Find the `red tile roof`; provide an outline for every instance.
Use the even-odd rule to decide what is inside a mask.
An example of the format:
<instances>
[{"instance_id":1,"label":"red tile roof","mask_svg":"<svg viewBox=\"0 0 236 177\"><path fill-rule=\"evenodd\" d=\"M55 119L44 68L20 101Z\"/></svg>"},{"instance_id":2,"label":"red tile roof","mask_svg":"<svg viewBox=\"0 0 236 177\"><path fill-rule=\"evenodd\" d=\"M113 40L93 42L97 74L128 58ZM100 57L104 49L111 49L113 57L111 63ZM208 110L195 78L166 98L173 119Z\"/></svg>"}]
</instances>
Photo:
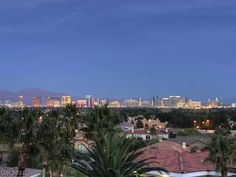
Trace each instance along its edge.
<instances>
[{"instance_id":1,"label":"red tile roof","mask_svg":"<svg viewBox=\"0 0 236 177\"><path fill-rule=\"evenodd\" d=\"M134 129L134 132L131 131L133 130L130 130L124 133L127 135L132 134L144 135L146 135L150 134L150 131L149 131L145 129Z\"/></svg>"},{"instance_id":2,"label":"red tile roof","mask_svg":"<svg viewBox=\"0 0 236 177\"><path fill-rule=\"evenodd\" d=\"M145 129L134 129L134 131L132 134L132 130L129 130L124 133L127 135L133 134L140 135L150 135L150 131ZM156 129L156 133L159 134L168 134L165 129Z\"/></svg>"},{"instance_id":3,"label":"red tile roof","mask_svg":"<svg viewBox=\"0 0 236 177\"><path fill-rule=\"evenodd\" d=\"M181 145L171 142L165 141L163 141L141 149L144 153L141 157L141 159L143 159L151 157L156 157L156 161L152 163L148 166L151 167L160 167L166 169L170 172L179 173L188 173L192 172L209 171L215 170L214 166L210 164L204 163L204 159L207 157L208 153L206 152L202 152L190 153L188 148L184 149Z\"/></svg>"}]
</instances>

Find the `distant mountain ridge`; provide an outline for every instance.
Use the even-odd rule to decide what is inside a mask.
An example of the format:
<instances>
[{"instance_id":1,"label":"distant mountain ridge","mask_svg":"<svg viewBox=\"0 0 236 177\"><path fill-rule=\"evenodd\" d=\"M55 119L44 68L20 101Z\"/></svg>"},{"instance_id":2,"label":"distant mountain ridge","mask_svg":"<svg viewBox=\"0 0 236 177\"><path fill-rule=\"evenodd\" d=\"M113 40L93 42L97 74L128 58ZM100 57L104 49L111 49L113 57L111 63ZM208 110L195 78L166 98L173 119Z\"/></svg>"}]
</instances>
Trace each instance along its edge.
<instances>
[{"instance_id":1,"label":"distant mountain ridge","mask_svg":"<svg viewBox=\"0 0 236 177\"><path fill-rule=\"evenodd\" d=\"M13 92L8 90L0 90L0 100L6 100L17 101L19 100L19 96L23 96L24 97L24 101L27 105L31 105L33 96L37 96L41 97L43 105L44 104L45 104L47 100L47 97L63 97L61 96L66 95L68 94L58 92L50 91L42 89L24 89L17 92Z\"/></svg>"}]
</instances>

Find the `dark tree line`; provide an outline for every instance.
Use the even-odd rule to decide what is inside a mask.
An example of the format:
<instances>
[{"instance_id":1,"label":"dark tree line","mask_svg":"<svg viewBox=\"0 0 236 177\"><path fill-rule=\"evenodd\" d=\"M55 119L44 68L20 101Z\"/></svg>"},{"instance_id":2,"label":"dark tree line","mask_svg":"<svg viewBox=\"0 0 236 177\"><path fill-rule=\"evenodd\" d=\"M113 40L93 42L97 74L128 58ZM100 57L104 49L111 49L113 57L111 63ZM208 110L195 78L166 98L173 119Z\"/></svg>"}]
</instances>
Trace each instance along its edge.
<instances>
[{"instance_id":1,"label":"dark tree line","mask_svg":"<svg viewBox=\"0 0 236 177\"><path fill-rule=\"evenodd\" d=\"M210 128L223 127L227 129L236 129L236 124L233 123L236 122L236 109L203 109L199 110L179 109L168 109L146 108L121 108L120 111L121 115L126 118L141 115L148 119L153 118L157 118L161 121L163 122L167 121L169 124L169 126L181 128L190 128L194 126L194 121L198 122L199 126L203 128ZM205 121L207 120L211 121L208 127L203 127L205 126L200 124Z\"/></svg>"}]
</instances>

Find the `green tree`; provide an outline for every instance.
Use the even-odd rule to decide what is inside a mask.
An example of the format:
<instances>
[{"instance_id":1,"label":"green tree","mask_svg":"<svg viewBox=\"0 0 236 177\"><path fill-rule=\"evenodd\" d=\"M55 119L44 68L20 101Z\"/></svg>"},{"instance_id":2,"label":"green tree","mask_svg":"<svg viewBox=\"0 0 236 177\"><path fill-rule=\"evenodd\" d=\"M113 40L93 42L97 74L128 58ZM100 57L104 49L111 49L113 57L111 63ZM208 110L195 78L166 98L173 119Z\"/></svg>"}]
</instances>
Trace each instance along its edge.
<instances>
[{"instance_id":1,"label":"green tree","mask_svg":"<svg viewBox=\"0 0 236 177\"><path fill-rule=\"evenodd\" d=\"M139 119L138 119L136 123L136 128L144 128L143 122Z\"/></svg>"},{"instance_id":2,"label":"green tree","mask_svg":"<svg viewBox=\"0 0 236 177\"><path fill-rule=\"evenodd\" d=\"M80 120L80 124L84 126L81 129L82 131L86 133L86 137L89 139L101 139L105 133L106 134L108 132L115 132L115 128L119 123L123 121L123 119L117 111L113 109L108 108L107 105L100 107L96 107L88 111L88 113L81 117Z\"/></svg>"},{"instance_id":3,"label":"green tree","mask_svg":"<svg viewBox=\"0 0 236 177\"><path fill-rule=\"evenodd\" d=\"M156 129L157 128L151 127L150 130L150 134L154 136L155 135L157 134Z\"/></svg>"},{"instance_id":4,"label":"green tree","mask_svg":"<svg viewBox=\"0 0 236 177\"><path fill-rule=\"evenodd\" d=\"M16 149L12 149L10 155L9 154L8 159L7 166L12 167L16 167L18 165L19 157L20 154L19 149L15 148Z\"/></svg>"},{"instance_id":5,"label":"green tree","mask_svg":"<svg viewBox=\"0 0 236 177\"><path fill-rule=\"evenodd\" d=\"M88 154L82 153L78 153L75 159L75 163L72 167L76 169L84 174L89 177L130 177L134 176L134 172L138 172L145 171L145 167L151 159L138 160L138 157L144 152L140 151L135 151L130 153L129 149L132 144L132 140L127 139L124 137L120 137L114 134L108 133L104 138L104 142L102 143L96 140L95 145L92 149L88 149Z\"/></svg>"},{"instance_id":6,"label":"green tree","mask_svg":"<svg viewBox=\"0 0 236 177\"><path fill-rule=\"evenodd\" d=\"M146 122L145 127L145 129L148 130L149 128L149 126Z\"/></svg>"},{"instance_id":7,"label":"green tree","mask_svg":"<svg viewBox=\"0 0 236 177\"><path fill-rule=\"evenodd\" d=\"M216 165L216 170L221 172L221 176L223 177L227 177L228 170L228 166L235 162L236 158L235 157L236 151L236 147L234 142L230 139L224 136L220 135L214 135L212 138L211 142L208 146L207 149L209 150L209 154L205 161L208 162L212 163Z\"/></svg>"},{"instance_id":8,"label":"green tree","mask_svg":"<svg viewBox=\"0 0 236 177\"><path fill-rule=\"evenodd\" d=\"M16 110L12 110L5 108L1 108L0 111L0 139L2 143L7 144L9 145L10 149L14 149L14 144L17 142L20 131L19 132L21 125L21 120L19 114L20 113Z\"/></svg>"},{"instance_id":9,"label":"green tree","mask_svg":"<svg viewBox=\"0 0 236 177\"><path fill-rule=\"evenodd\" d=\"M132 151L136 151L146 146L146 142L140 137L138 138L130 138L131 142L132 140L132 145L131 143L129 151L131 152Z\"/></svg>"},{"instance_id":10,"label":"green tree","mask_svg":"<svg viewBox=\"0 0 236 177\"><path fill-rule=\"evenodd\" d=\"M41 111L29 108L25 108L19 112L20 128L18 138L17 144L18 142L20 145L20 154L18 166L18 177L23 177L24 175L25 168L27 167L27 164L31 150L34 150L34 146L37 142L37 130L38 126L37 125L40 118L42 114Z\"/></svg>"},{"instance_id":11,"label":"green tree","mask_svg":"<svg viewBox=\"0 0 236 177\"><path fill-rule=\"evenodd\" d=\"M67 105L62 111L56 110L58 111L53 111L48 114L48 116L44 116L40 124L38 134L38 146L40 150L40 154L39 155L42 160L43 164L43 168L44 174L47 173L53 174L58 177L65 174L70 165L72 159L72 155L74 152L74 138L76 134L78 127L78 114L76 107L73 105Z\"/></svg>"}]
</instances>

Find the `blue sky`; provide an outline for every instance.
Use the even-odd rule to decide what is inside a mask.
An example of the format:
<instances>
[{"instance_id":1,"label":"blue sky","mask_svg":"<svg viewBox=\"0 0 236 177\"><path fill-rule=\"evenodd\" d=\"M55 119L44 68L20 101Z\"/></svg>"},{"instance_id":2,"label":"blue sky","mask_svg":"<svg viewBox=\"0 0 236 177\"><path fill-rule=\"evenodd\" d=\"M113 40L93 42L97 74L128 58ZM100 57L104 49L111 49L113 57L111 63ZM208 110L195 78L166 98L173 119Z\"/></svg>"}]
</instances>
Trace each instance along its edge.
<instances>
[{"instance_id":1,"label":"blue sky","mask_svg":"<svg viewBox=\"0 0 236 177\"><path fill-rule=\"evenodd\" d=\"M0 0L0 88L14 91L26 88L41 88L68 93L73 95L82 96L86 94L92 94L99 97L144 97L149 98L155 95L165 96L170 95L185 95L192 98L203 99L218 96L224 98L236 97L236 84L235 80L236 60L236 0L231 0Z\"/></svg>"}]
</instances>

